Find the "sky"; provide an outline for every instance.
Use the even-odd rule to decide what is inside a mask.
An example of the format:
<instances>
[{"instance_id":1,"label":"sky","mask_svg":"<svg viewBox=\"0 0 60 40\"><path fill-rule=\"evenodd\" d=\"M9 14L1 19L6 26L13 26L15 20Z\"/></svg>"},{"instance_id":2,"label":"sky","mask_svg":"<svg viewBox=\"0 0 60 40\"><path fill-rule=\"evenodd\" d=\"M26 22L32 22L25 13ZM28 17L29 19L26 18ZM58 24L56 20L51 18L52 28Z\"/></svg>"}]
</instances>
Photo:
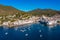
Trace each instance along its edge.
<instances>
[{"instance_id":1,"label":"sky","mask_svg":"<svg viewBox=\"0 0 60 40\"><path fill-rule=\"evenodd\" d=\"M17 9L24 11L28 11L39 8L42 9L51 9L56 10L60 10L60 0L0 0L0 4L8 6L12 6L16 8Z\"/></svg>"}]
</instances>

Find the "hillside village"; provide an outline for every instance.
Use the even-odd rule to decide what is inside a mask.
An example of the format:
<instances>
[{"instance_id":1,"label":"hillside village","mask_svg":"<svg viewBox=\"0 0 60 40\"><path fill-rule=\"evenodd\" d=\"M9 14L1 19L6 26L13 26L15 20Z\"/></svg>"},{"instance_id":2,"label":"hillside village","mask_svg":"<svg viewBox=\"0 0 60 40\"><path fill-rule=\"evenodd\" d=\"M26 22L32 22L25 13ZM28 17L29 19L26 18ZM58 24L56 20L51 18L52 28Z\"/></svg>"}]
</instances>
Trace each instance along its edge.
<instances>
[{"instance_id":1,"label":"hillside village","mask_svg":"<svg viewBox=\"0 0 60 40\"><path fill-rule=\"evenodd\" d=\"M27 16L27 17L22 17L22 18L21 17L15 18L16 17L16 15L9 15L9 16L5 16L5 17L0 16L0 18L1 20L0 20L0 24L1 26L3 25L3 26L9 26L9 27L12 27L12 26L19 26L19 25L24 25L24 24L34 23L34 22L37 22L39 20L39 17L38 16ZM21 18L21 19L20 18Z\"/></svg>"},{"instance_id":2,"label":"hillside village","mask_svg":"<svg viewBox=\"0 0 60 40\"><path fill-rule=\"evenodd\" d=\"M51 24L56 24L56 23L60 24L60 11L58 11L50 9L37 9L27 12L22 11L10 6L0 5L0 26L6 26L10 27L22 25L32 23L38 22L42 19L40 18L44 18L44 20L48 22L49 26Z\"/></svg>"},{"instance_id":3,"label":"hillside village","mask_svg":"<svg viewBox=\"0 0 60 40\"><path fill-rule=\"evenodd\" d=\"M20 17L16 19L14 17L16 17L16 15L11 16L10 15L5 17L0 17L1 20L0 20L0 26L8 26L8 27L13 27L13 26L20 26L20 25L30 24L31 23L39 22L40 20L43 21L44 20L45 22L48 22L47 25L52 26L52 25L60 24L60 15L57 16L56 15L51 17L45 16L45 15L42 15L40 18L39 16L29 16L29 18L26 17L26 18L19 19ZM10 20L6 20L6 18L10 19ZM41 20L41 18L45 18ZM3 23L2 20L4 20ZM6 20L6 21L5 20Z\"/></svg>"}]
</instances>

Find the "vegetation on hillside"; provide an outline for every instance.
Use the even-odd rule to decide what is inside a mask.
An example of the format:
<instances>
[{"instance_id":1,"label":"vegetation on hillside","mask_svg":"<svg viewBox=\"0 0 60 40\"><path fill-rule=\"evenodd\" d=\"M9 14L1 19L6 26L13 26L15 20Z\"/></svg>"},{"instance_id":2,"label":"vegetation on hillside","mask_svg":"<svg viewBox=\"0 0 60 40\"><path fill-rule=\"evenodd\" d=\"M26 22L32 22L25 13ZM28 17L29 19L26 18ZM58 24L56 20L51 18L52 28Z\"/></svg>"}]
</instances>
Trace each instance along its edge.
<instances>
[{"instance_id":1,"label":"vegetation on hillside","mask_svg":"<svg viewBox=\"0 0 60 40\"><path fill-rule=\"evenodd\" d=\"M28 12L32 14L32 15L36 15L40 16L44 15L49 16L53 16L57 14L59 14L60 16L60 11L58 11L50 9L36 9Z\"/></svg>"},{"instance_id":2,"label":"vegetation on hillside","mask_svg":"<svg viewBox=\"0 0 60 40\"><path fill-rule=\"evenodd\" d=\"M9 21L13 22L14 21L20 19L20 20L25 19L27 19L32 16L40 16L44 15L49 16L53 16L57 14L59 14L60 16L60 11L58 11L50 9L37 9L27 12L22 11L10 6L8 6L0 5L0 22Z\"/></svg>"}]
</instances>

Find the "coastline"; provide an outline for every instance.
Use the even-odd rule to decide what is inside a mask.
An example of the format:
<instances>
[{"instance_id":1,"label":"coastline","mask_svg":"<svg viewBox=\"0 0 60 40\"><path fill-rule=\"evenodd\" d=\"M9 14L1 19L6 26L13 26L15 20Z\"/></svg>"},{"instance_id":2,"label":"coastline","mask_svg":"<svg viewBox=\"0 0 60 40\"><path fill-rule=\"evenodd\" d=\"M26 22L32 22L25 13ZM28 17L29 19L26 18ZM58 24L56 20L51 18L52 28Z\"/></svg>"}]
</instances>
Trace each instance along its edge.
<instances>
[{"instance_id":1,"label":"coastline","mask_svg":"<svg viewBox=\"0 0 60 40\"><path fill-rule=\"evenodd\" d=\"M11 22L12 21L5 21L1 24L0 25L1 26L13 27L20 26L24 25L29 24L35 23L40 21L44 23L42 24L46 23L48 26L52 26L58 24L60 25L60 23L56 22L60 20L54 19L54 17L47 17L43 15L44 16L39 17L37 16L33 16L28 19L19 20L19 19L15 21Z\"/></svg>"},{"instance_id":2,"label":"coastline","mask_svg":"<svg viewBox=\"0 0 60 40\"><path fill-rule=\"evenodd\" d=\"M17 20L13 22L10 21L4 22L1 24L0 25L1 26L11 27L22 26L23 25L35 23L39 21L39 17L34 17L24 20Z\"/></svg>"},{"instance_id":3,"label":"coastline","mask_svg":"<svg viewBox=\"0 0 60 40\"><path fill-rule=\"evenodd\" d=\"M38 21L34 22L31 22L27 23L27 22L22 24L14 25L16 24L11 25L11 23L8 25L2 25L4 24L0 25L1 26L5 26L10 28L13 27L21 26L31 24L36 23Z\"/></svg>"}]
</instances>

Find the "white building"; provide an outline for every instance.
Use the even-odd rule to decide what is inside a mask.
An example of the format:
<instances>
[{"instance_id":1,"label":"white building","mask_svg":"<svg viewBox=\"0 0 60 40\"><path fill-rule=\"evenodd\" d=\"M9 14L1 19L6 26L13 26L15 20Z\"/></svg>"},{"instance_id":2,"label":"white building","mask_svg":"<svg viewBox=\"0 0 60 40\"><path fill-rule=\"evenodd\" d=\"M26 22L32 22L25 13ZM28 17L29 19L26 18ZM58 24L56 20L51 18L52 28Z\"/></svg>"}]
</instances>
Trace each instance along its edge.
<instances>
[{"instance_id":1,"label":"white building","mask_svg":"<svg viewBox=\"0 0 60 40\"><path fill-rule=\"evenodd\" d=\"M10 24L7 22L3 22L2 26L3 25L8 26Z\"/></svg>"}]
</instances>

